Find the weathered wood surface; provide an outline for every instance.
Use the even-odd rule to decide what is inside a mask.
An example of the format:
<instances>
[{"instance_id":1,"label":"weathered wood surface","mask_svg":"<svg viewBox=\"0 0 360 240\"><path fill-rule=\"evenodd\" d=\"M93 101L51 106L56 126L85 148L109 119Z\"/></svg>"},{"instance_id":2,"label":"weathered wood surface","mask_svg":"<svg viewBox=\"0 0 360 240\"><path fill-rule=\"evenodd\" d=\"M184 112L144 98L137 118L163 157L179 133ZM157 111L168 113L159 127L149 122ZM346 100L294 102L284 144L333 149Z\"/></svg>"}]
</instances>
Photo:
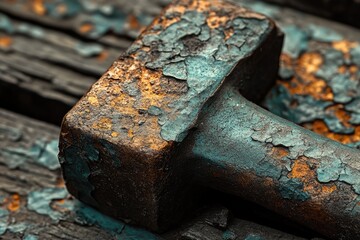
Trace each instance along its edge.
<instances>
[{"instance_id":1,"label":"weathered wood surface","mask_svg":"<svg viewBox=\"0 0 360 240\"><path fill-rule=\"evenodd\" d=\"M182 239L186 240L225 239L233 240L238 239L283 239L296 240L305 239L247 221L233 217L230 211L223 207L210 207L200 211L199 215L182 226L161 236L156 236L146 231L134 228L123 223L106 217L71 198L64 187L57 160L57 143L59 128L19 115L0 109L0 239L140 239Z\"/></svg>"},{"instance_id":2,"label":"weathered wood surface","mask_svg":"<svg viewBox=\"0 0 360 240\"><path fill-rule=\"evenodd\" d=\"M267 0L267 1L279 4L293 7L316 15L321 16L343 22L353 26L360 27L360 22L358 18L360 11L360 2L356 0L344 0L340 1L334 0L316 0L318 1L310 0Z\"/></svg>"}]
</instances>

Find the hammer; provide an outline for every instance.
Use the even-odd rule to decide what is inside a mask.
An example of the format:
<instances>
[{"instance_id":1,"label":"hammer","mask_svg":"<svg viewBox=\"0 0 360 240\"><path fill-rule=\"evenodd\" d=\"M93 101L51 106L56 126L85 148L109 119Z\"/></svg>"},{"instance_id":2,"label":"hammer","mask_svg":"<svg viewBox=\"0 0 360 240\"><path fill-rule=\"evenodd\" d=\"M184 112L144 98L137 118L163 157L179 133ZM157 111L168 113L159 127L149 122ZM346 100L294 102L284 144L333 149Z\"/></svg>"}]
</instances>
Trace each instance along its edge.
<instances>
[{"instance_id":1,"label":"hammer","mask_svg":"<svg viewBox=\"0 0 360 240\"><path fill-rule=\"evenodd\" d=\"M268 112L249 101L258 102L273 84L276 76L283 37L273 22L268 18L227 2L219 0L176 0L166 8L138 38L123 56L118 59L64 118L61 132L59 157L68 190L77 198L116 218L129 219L133 223L155 231L163 231L176 224L194 208L205 187L217 189L255 202L335 239L352 239L360 233L360 174L357 159L359 152L313 133Z\"/></svg>"}]
</instances>

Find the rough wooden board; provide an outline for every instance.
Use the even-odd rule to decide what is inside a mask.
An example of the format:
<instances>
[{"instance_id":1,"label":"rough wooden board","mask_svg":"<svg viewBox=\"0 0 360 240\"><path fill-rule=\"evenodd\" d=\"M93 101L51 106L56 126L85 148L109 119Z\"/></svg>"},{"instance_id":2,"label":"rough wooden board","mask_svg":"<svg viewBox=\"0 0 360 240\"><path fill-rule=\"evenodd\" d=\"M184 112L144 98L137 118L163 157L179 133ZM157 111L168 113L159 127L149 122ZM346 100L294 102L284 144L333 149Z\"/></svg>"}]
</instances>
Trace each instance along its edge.
<instances>
[{"instance_id":1,"label":"rough wooden board","mask_svg":"<svg viewBox=\"0 0 360 240\"><path fill-rule=\"evenodd\" d=\"M360 2L356 0L345 0L341 1L331 0L320 0L316 1L310 0L267 0L267 1L296 8L316 15L321 16L343 22L353 26L360 27L360 21L359 23L358 18L360 11Z\"/></svg>"},{"instance_id":2,"label":"rough wooden board","mask_svg":"<svg viewBox=\"0 0 360 240\"><path fill-rule=\"evenodd\" d=\"M127 46L130 42L126 39L118 40L123 45L114 47L94 41L84 41L69 34L40 26L31 25L25 22L1 14L0 19L8 22L8 27L0 29L0 94L2 99L0 106L51 122L60 124L62 117L71 107L88 89Z\"/></svg>"},{"instance_id":3,"label":"rough wooden board","mask_svg":"<svg viewBox=\"0 0 360 240\"><path fill-rule=\"evenodd\" d=\"M52 144L57 142L59 128L0 109L0 216L0 229L1 239L24 239L25 236L32 235L38 236L38 239L131 239L124 234L132 229L131 234L138 237L136 239L156 239L154 235L126 226L114 220L100 221L96 224L102 225L105 229L95 226L85 226L93 223L83 216L84 212L80 211L85 205L80 205L67 194L61 196L64 187L57 162L57 145ZM172 239L242 239L253 237L260 239L289 239L297 240L301 238L247 221L231 217L231 213L224 207L206 208L195 218L187 222L182 226L157 238ZM53 195L47 204L40 199L36 200L44 205L37 205L36 211L44 211L42 215L30 209L31 194L44 192L46 188L54 190ZM118 232L107 227L111 224L122 227L122 231ZM93 219L101 219L101 214L92 214ZM4 218L4 209L10 213L9 218ZM52 219L48 216L56 216L61 209L63 214ZM43 206L48 207L50 202L53 208L44 210ZM50 194L41 196L45 199ZM54 214L50 209L57 209ZM1 234L7 228L6 234ZM41 159L47 161L41 163Z\"/></svg>"}]
</instances>

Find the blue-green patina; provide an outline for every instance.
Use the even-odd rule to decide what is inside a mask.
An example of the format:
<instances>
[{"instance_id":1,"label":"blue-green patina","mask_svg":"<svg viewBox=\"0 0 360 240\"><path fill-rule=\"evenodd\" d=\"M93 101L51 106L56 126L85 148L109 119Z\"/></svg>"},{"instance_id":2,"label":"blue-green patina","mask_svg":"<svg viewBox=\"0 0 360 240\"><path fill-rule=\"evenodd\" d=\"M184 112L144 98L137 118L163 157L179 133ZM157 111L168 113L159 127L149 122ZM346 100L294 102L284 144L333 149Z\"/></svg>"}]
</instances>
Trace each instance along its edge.
<instances>
[{"instance_id":1,"label":"blue-green patina","mask_svg":"<svg viewBox=\"0 0 360 240\"><path fill-rule=\"evenodd\" d=\"M187 134L187 132L195 122L203 104L213 95L226 77L240 60L248 56L255 51L265 38L271 28L269 28L269 20L256 18L244 17L240 17L233 19L229 19L226 25L211 29L206 23L207 16L208 12L199 12L192 10L186 12L182 15L180 20L161 30L160 34L156 34L160 26L156 25L145 35L132 45L128 51L129 54L136 54L136 58L144 63L146 67L156 70L161 69L164 76L172 77L178 80L187 82L188 89L185 95L169 104L170 111L166 111L162 109L157 109L156 114L161 115L158 122L161 126L161 135L164 140L181 142ZM225 31L231 29L235 32L226 40ZM145 51L141 49L142 46L149 47L151 51ZM171 18L170 12L166 17ZM153 112L153 107L149 112Z\"/></svg>"}]
</instances>

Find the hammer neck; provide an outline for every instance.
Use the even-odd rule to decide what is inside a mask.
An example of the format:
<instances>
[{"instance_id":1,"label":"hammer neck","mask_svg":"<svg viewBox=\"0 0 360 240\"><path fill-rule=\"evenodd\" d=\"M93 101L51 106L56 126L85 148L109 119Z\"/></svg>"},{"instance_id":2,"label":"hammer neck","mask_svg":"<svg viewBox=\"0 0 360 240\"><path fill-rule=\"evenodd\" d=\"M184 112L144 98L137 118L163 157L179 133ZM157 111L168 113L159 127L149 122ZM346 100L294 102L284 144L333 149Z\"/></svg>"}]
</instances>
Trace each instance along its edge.
<instances>
[{"instance_id":1,"label":"hammer neck","mask_svg":"<svg viewBox=\"0 0 360 240\"><path fill-rule=\"evenodd\" d=\"M191 136L192 148L192 155L196 166L194 172L195 178L200 184L250 200L299 222L306 223L310 228L325 229L323 233L336 236L337 232L328 232L338 228L339 221L324 221L324 225L319 227L318 215L324 216L328 219L339 219L339 212L345 213L341 216L342 222L340 228L345 229L353 224L356 215L356 224L360 224L360 209L357 204L360 200L360 177L359 151L323 137L272 114L245 99L236 89L229 86L225 86L210 104L205 107L197 128Z\"/></svg>"}]
</instances>

